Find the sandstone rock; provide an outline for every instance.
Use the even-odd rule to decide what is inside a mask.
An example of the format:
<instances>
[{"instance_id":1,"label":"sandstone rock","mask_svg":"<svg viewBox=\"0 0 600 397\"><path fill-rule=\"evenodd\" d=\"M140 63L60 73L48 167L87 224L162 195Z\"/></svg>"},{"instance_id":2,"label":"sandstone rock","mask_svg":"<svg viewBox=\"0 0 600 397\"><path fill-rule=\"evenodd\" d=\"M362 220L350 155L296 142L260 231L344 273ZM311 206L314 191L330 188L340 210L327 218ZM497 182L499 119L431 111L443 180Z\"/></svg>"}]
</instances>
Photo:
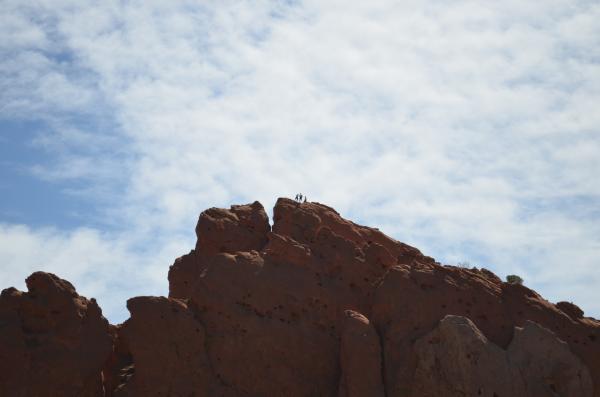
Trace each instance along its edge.
<instances>
[{"instance_id":1,"label":"sandstone rock","mask_svg":"<svg viewBox=\"0 0 600 397\"><path fill-rule=\"evenodd\" d=\"M414 378L410 386L411 392L410 396L419 397L427 397L442 396L446 397L471 396L493 397L498 396L523 397L525 389L522 377L511 367L504 350L489 341L470 320L464 317L448 315L441 320L438 327L415 342L412 353L416 360L416 365Z\"/></svg>"},{"instance_id":2,"label":"sandstone rock","mask_svg":"<svg viewBox=\"0 0 600 397\"><path fill-rule=\"evenodd\" d=\"M105 397L124 397L129 396L126 386L136 370L133 364L133 358L129 347L126 342L125 338L120 336L123 324L117 325L110 325L110 331L112 339L112 351L103 371L105 393Z\"/></svg>"},{"instance_id":3,"label":"sandstone rock","mask_svg":"<svg viewBox=\"0 0 600 397\"><path fill-rule=\"evenodd\" d=\"M584 397L593 395L593 383L588 368L582 363L580 359L571 352L567 344L558 338L549 330L531 321L526 321L524 327L516 327L514 337L508 349L508 357L514 374L513 378L520 374L525 385L523 396L539 396Z\"/></svg>"},{"instance_id":4,"label":"sandstone rock","mask_svg":"<svg viewBox=\"0 0 600 397\"><path fill-rule=\"evenodd\" d=\"M341 217L337 211L325 205L318 203L310 203L300 204L288 199L278 199L273 212L274 216L273 232L289 237L301 243L313 242L321 229L326 228L361 248L367 245L375 243L385 248L395 259L396 263L416 264L421 263L434 263L433 259L425 256L417 249L391 238L374 228L358 225Z\"/></svg>"},{"instance_id":5,"label":"sandstone rock","mask_svg":"<svg viewBox=\"0 0 600 397\"><path fill-rule=\"evenodd\" d=\"M318 203L297 203L288 199L279 199L274 209L274 223L271 229L263 207L257 202L228 209L211 208L200 215L196 230L198 241L191 252L175 260L169 271L169 298L136 297L127 302L132 317L121 325L108 327L95 303L78 296L70 284L53 276L34 277L28 294L6 289L0 301L0 394L27 386L19 396L74 395L116 397L160 396L417 396L437 395L542 396L600 396L600 322L582 315L574 305L561 303L555 306L525 286L504 283L489 270L442 266L412 247L388 237L376 229L360 226L342 218L334 209ZM56 306L65 318L57 321ZM26 377L32 379L32 385L24 386Z\"/></svg>"},{"instance_id":6,"label":"sandstone rock","mask_svg":"<svg viewBox=\"0 0 600 397\"><path fill-rule=\"evenodd\" d=\"M533 320L558 333L594 374L600 372L599 347L593 340L600 325L592 320L574 321L525 286L505 284L488 269L464 269L441 266L415 249L386 236L378 230L357 225L340 217L333 209L318 203L299 204L291 200L279 199L274 209L274 223L265 245L253 251L225 250L194 251L176 261L169 271L170 296L197 302L199 309L198 316L206 327L209 354L219 358L216 365L225 382L238 390L254 395L330 395L349 392L348 382L332 383L344 366L339 360L345 360L343 339L347 320L345 310L353 310L366 316L380 335L386 394L390 396L410 395L417 362L413 350L414 341L432 331L446 314L454 314L471 318L482 334L500 349L507 348L513 337L515 326L523 326L526 320ZM196 230L200 240L214 231L199 224ZM253 362L252 369L237 367L239 362ZM377 372L363 368L363 374ZM269 383L260 382L261 377L270 379Z\"/></svg>"},{"instance_id":7,"label":"sandstone rock","mask_svg":"<svg viewBox=\"0 0 600 397\"><path fill-rule=\"evenodd\" d=\"M323 287L316 286L318 279L304 268L289 264L271 263L256 252L241 254L217 254L201 267L200 273L193 284L183 285L171 284L170 297L188 298L198 305L198 317L205 326L209 358L216 372L225 384L232 385L239 395L265 396L270 395L302 396L319 395L333 395L337 389L339 352L337 335L332 328L335 322L332 299Z\"/></svg>"},{"instance_id":8,"label":"sandstone rock","mask_svg":"<svg viewBox=\"0 0 600 397\"><path fill-rule=\"evenodd\" d=\"M417 361L415 374L411 387L412 397L445 396L449 397L470 396L552 397L556 396L569 397L591 397L593 393L592 381L588 370L582 363L569 349L566 343L557 338L552 332L532 322L526 322L525 327L516 327L514 338L506 351L489 341L470 320L464 317L448 315L442 319L438 327L415 343L413 349Z\"/></svg>"},{"instance_id":9,"label":"sandstone rock","mask_svg":"<svg viewBox=\"0 0 600 397\"><path fill-rule=\"evenodd\" d=\"M487 339L502 348L506 349L512 340L515 327L523 327L528 319L552 331L569 345L570 350L581 359L590 372L593 380L600 379L600 346L597 342L600 322L590 319L573 320L526 286L504 283L480 270L441 266L435 264L428 266L398 266L391 269L375 292L370 318L382 337L386 391L388 396L410 395L417 362L412 353L412 344L436 327L440 320L448 313L469 318ZM600 396L600 389L594 385L594 397Z\"/></svg>"},{"instance_id":10,"label":"sandstone rock","mask_svg":"<svg viewBox=\"0 0 600 397\"><path fill-rule=\"evenodd\" d=\"M128 300L127 306L132 316L123 325L119 331L119 335L129 347L134 365L133 367L126 367L125 384L120 385L119 396L207 396L216 395L217 385L205 348L206 343L204 326L196 318L192 310L182 301L160 297L137 297Z\"/></svg>"},{"instance_id":11,"label":"sandstone rock","mask_svg":"<svg viewBox=\"0 0 600 397\"><path fill-rule=\"evenodd\" d=\"M571 302L567 302L563 301L562 302L558 302L556 305L557 308L562 311L573 319L578 319L583 318L584 312L576 305Z\"/></svg>"},{"instance_id":12,"label":"sandstone rock","mask_svg":"<svg viewBox=\"0 0 600 397\"><path fill-rule=\"evenodd\" d=\"M246 205L233 205L229 210L216 208L209 209L201 213L196 229L197 239L196 249L203 254L208 255L220 252L229 252L259 250L263 247L267 240L266 236L270 229L267 215L262 205L258 202Z\"/></svg>"},{"instance_id":13,"label":"sandstone rock","mask_svg":"<svg viewBox=\"0 0 600 397\"><path fill-rule=\"evenodd\" d=\"M364 396L381 397L385 396L385 392L382 379L381 347L378 334L367 318L355 311L347 310L342 328L340 362L342 375L340 382L339 397L359 397Z\"/></svg>"},{"instance_id":14,"label":"sandstone rock","mask_svg":"<svg viewBox=\"0 0 600 397\"><path fill-rule=\"evenodd\" d=\"M104 395L101 371L111 351L111 339L109 334L108 325L94 299L89 300L77 294L75 288L68 282L50 273L37 272L29 276L26 281L28 292L21 292L13 288L3 290L0 299L0 395L19 397L43 397L74 396L95 397Z\"/></svg>"},{"instance_id":15,"label":"sandstone rock","mask_svg":"<svg viewBox=\"0 0 600 397\"><path fill-rule=\"evenodd\" d=\"M344 220L328 207L315 203L298 204L290 200L280 199L275 208L275 221L272 232L267 233L267 242L261 250L248 251L206 252L196 250L176 261L169 271L170 297L191 300L199 306L198 316L205 325L211 361L224 382L249 395L278 395L299 396L334 395L338 392L340 373L340 340L346 319L344 310L369 311L371 294L389 269L400 261L430 263L431 259L424 256L416 249L398 243L379 232ZM197 230L199 240L213 232L199 223ZM375 371L380 375L380 365L364 373Z\"/></svg>"}]
</instances>

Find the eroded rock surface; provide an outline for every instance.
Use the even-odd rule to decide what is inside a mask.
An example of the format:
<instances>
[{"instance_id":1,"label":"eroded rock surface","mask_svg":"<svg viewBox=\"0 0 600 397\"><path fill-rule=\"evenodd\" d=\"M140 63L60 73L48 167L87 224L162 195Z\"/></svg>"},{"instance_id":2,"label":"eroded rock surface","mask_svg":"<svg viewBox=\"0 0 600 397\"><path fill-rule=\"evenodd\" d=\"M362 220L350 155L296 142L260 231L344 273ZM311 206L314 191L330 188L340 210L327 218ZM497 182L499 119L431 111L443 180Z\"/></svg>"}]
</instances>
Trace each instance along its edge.
<instances>
[{"instance_id":1,"label":"eroded rock surface","mask_svg":"<svg viewBox=\"0 0 600 397\"><path fill-rule=\"evenodd\" d=\"M465 269L435 264L421 267L407 266L393 267L376 291L370 318L382 336L387 395L405 395L411 393L416 359L411 354L413 342L435 328L444 315L453 314L469 318L487 339L506 350L515 335L515 327L523 327L527 321L532 321L550 330L560 339L566 342L573 353L580 358L589 371L594 382L594 396L600 396L600 346L597 335L600 331L600 322L590 318L572 318L528 288L521 285L504 283L488 272L475 269Z\"/></svg>"},{"instance_id":2,"label":"eroded rock surface","mask_svg":"<svg viewBox=\"0 0 600 397\"><path fill-rule=\"evenodd\" d=\"M22 292L12 288L5 289L0 296L0 395L15 397L41 397L78 396L91 397L104 396L101 371L111 351L111 340L106 319L102 318L101 310L93 299L89 300L77 294L75 288L68 282L50 273L35 272L26 281L28 292Z\"/></svg>"},{"instance_id":3,"label":"eroded rock surface","mask_svg":"<svg viewBox=\"0 0 600 397\"><path fill-rule=\"evenodd\" d=\"M135 297L126 302L131 315L118 332L128 347L135 365L133 374L118 390L117 396L207 396L216 395L217 384L206 353L206 337L204 327L184 301L159 297Z\"/></svg>"},{"instance_id":4,"label":"eroded rock surface","mask_svg":"<svg viewBox=\"0 0 600 397\"><path fill-rule=\"evenodd\" d=\"M381 347L378 334L367 318L361 314L351 310L346 310L342 328L340 360L341 373L339 397L358 397L362 396L385 397L385 392L382 377Z\"/></svg>"},{"instance_id":5,"label":"eroded rock surface","mask_svg":"<svg viewBox=\"0 0 600 397\"><path fill-rule=\"evenodd\" d=\"M222 247L210 257L197 249L176 261L169 273L170 297L191 300L197 304L199 317L206 328L209 357L221 379L240 393L249 395L330 396L337 395L341 377L340 356L341 337L347 324L346 309L366 314L370 310L372 293L391 266L404 262L408 264L433 263L432 259L424 256L416 249L397 242L374 229L359 226L344 220L332 208L316 203L301 204L281 198L274 209L275 222L272 230L254 227L263 234L244 235L243 246L253 246L252 250L240 251L239 245L227 250L229 235L216 233L210 237L211 247ZM231 222L233 210L211 211L211 225ZM248 219L266 219L264 208L254 204L242 207ZM369 326L372 345L370 349L380 348L374 327ZM355 356L347 362L350 373L360 359ZM349 392L359 387L353 379L349 379ZM199 238L207 232L199 225L197 231ZM344 354L349 354L353 347L347 345ZM378 366L375 370L381 380L381 373ZM354 346L356 353L364 347ZM381 354L376 361L381 362Z\"/></svg>"},{"instance_id":6,"label":"eroded rock surface","mask_svg":"<svg viewBox=\"0 0 600 397\"><path fill-rule=\"evenodd\" d=\"M513 372L518 368L518 374L522 377L525 388L523 396L565 396L574 397L579 396L584 397L593 395L593 382L588 369L579 358L572 353L568 345L557 337L553 332L531 321L527 321L523 327L516 327L514 336L509 346L507 353Z\"/></svg>"},{"instance_id":7,"label":"eroded rock surface","mask_svg":"<svg viewBox=\"0 0 600 397\"><path fill-rule=\"evenodd\" d=\"M399 396L412 394L417 361L413 348L415 341L432 331L446 314L456 314L472 319L480 334L494 345L502 354L513 338L515 327L523 327L529 319L555 332L595 375L599 373L598 321L575 315L571 308L558 309L525 286L504 284L496 275L485 269L466 269L442 266L416 249L394 240L375 229L357 225L340 217L335 210L317 203L299 204L291 200L279 199L274 209L274 223L271 231L259 227L263 237L248 238L243 244L254 248L243 252L236 248L208 256L196 250L177 260L170 270L170 296L198 302L200 319L205 323L211 352L219 359L223 379L239 391L253 395L330 395L350 393L346 374L353 371L348 365L360 354L347 352L364 350L362 378L371 373L370 367L383 368L379 379L385 379L385 391L388 396ZM377 336L369 341L380 340L381 361L366 359L368 348L344 343L348 309L362 315ZM253 219L265 219L264 209L254 204L246 207L246 214L254 212ZM227 235L211 236L212 246L227 247ZM252 373L235 365L249 360L254 363ZM255 381L260 373L272 380L268 385ZM211 232L197 227L198 236ZM232 219L226 211L220 217ZM339 384L331 381L339 378Z\"/></svg>"},{"instance_id":8,"label":"eroded rock surface","mask_svg":"<svg viewBox=\"0 0 600 397\"><path fill-rule=\"evenodd\" d=\"M200 215L196 231L198 242L190 253L177 259L169 271L169 297L138 297L128 301L131 319L108 330L103 322L93 322L97 334L106 335L113 347L101 360L81 364L87 377L77 387L95 392L103 385L105 397L160 396L383 396L394 397L438 395L511 396L600 396L600 322L586 317L576 305L564 302L555 306L525 286L506 284L487 269L467 269L441 265L414 248L388 237L376 229L355 225L326 205L279 199L274 209L274 222L272 228L260 202L223 209L211 208ZM18 346L25 344L18 311L13 309L21 293L7 289L2 297L2 339ZM51 365L47 356L12 357L18 368ZM21 372L6 367L0 387L10 388ZM102 385L96 376L104 363ZM51 324L51 317L41 317L40 324ZM52 345L52 339L43 340L41 346Z\"/></svg>"},{"instance_id":9,"label":"eroded rock surface","mask_svg":"<svg viewBox=\"0 0 600 397\"><path fill-rule=\"evenodd\" d=\"M593 393L592 379L586 366L571 352L566 343L561 341L550 331L528 320L524 327L516 327L515 335L507 350L502 349L486 338L471 320L465 317L449 315L441 320L437 328L416 341L411 355L416 358L416 368L410 394L415 397L442 396L450 397L471 396L491 397L504 396L519 397L538 396L591 397Z\"/></svg>"}]
</instances>

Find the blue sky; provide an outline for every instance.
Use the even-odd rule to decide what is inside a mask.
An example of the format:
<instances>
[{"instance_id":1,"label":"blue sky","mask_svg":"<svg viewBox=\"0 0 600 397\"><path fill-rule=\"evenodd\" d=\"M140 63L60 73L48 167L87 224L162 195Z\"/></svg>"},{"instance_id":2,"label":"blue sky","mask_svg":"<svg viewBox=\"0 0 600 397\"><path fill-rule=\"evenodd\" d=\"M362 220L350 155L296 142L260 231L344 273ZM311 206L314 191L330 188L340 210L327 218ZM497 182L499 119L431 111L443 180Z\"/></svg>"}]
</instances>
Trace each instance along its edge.
<instances>
[{"instance_id":1,"label":"blue sky","mask_svg":"<svg viewBox=\"0 0 600 397\"><path fill-rule=\"evenodd\" d=\"M489 268L502 277L515 272L550 301L573 300L589 315L600 317L598 260L600 248L600 115L596 108L600 100L600 8L597 2L571 1L484 3L464 0L392 2L290 1L187 2L5 1L0 4L0 234L0 286L24 288L23 279L34 270L52 271L74 283L83 295L96 297L111 322L126 320L125 300L134 295L166 295L168 265L194 246L194 225L201 209L259 200L269 209L278 197L303 192L311 199L331 205L351 220L376 227L445 263L467 262Z\"/></svg>"}]
</instances>

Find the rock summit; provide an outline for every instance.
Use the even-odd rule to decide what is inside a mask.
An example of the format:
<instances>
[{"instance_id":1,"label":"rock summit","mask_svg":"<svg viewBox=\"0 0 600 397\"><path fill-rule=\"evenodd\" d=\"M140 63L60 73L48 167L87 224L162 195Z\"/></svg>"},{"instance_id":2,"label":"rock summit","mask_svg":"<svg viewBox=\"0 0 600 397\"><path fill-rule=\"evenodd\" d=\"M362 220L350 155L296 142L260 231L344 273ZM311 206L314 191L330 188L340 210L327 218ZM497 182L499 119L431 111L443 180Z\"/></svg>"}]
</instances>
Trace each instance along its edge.
<instances>
[{"instance_id":1,"label":"rock summit","mask_svg":"<svg viewBox=\"0 0 600 397\"><path fill-rule=\"evenodd\" d=\"M252 397L264 396L409 397L445 396L526 397L600 397L600 322L587 316L572 302L551 303L524 285L505 283L487 269L470 269L441 265L415 248L392 239L376 229L355 224L323 204L280 198L275 205L272 227L262 204L235 205L228 209L211 208L201 213L196 227L197 243L191 252L177 259L169 270L169 297L133 297L126 302L131 317L122 324L110 325L94 300L80 296L69 282L49 273L35 272L27 280L27 293L8 287L0 296L0 395L20 397L84 396L89 397L203 396Z\"/></svg>"}]
</instances>

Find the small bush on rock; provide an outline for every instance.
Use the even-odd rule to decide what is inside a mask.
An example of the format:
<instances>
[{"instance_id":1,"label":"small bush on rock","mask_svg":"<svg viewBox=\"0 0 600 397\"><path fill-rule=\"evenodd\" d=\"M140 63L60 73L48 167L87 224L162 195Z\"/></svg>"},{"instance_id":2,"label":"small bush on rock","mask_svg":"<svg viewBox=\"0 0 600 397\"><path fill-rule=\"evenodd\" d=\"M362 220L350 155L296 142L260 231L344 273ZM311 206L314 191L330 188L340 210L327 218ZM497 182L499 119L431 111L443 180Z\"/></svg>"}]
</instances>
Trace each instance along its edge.
<instances>
[{"instance_id":1,"label":"small bush on rock","mask_svg":"<svg viewBox=\"0 0 600 397\"><path fill-rule=\"evenodd\" d=\"M517 275L507 275L506 278L506 282L512 284L517 284L522 285L524 280L519 276Z\"/></svg>"}]
</instances>

